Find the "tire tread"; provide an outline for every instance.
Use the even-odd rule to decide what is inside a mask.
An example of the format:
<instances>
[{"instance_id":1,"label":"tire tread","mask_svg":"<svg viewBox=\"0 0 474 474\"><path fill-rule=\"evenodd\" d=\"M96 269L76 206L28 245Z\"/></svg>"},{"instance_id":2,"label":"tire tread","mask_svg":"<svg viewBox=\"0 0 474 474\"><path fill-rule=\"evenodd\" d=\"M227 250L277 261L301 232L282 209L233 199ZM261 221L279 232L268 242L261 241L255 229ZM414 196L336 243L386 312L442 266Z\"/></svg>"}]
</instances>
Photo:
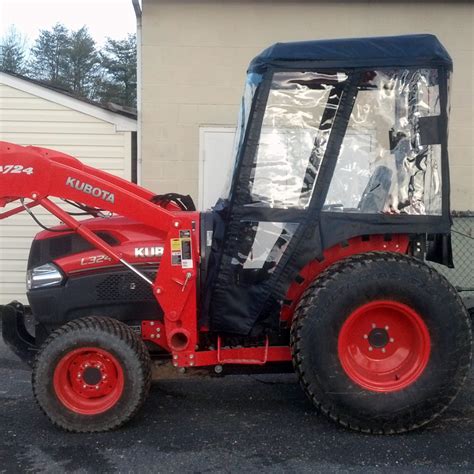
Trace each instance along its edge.
<instances>
[{"instance_id":1,"label":"tire tread","mask_svg":"<svg viewBox=\"0 0 474 474\"><path fill-rule=\"evenodd\" d=\"M132 329L123 323L112 318L90 316L71 321L52 332L42 345L35 358L32 374L32 385L34 397L41 410L55 426L70 432L79 432L83 433L102 432L113 430L118 428L132 419L143 404L147 397L151 386L152 376L150 355L143 341L134 333ZM116 338L125 343L137 356L141 370L141 374L142 378L140 386L140 395L133 406L128 409L127 413L121 413L116 415L109 420L107 425L98 429L92 429L85 426L80 428L67 426L51 414L46 412L39 401L37 390L38 383L37 376L37 369L42 360L45 349L58 339L79 331L101 332Z\"/></svg>"},{"instance_id":2,"label":"tire tread","mask_svg":"<svg viewBox=\"0 0 474 474\"><path fill-rule=\"evenodd\" d=\"M416 419L424 418L422 423L413 421L414 417L408 417L395 428L389 427L379 427L375 422L372 427L364 426L346 417L342 417L324 403L312 389L311 384L303 368L303 360L301 344L302 336L309 313L310 308L315 306L320 294L325 291L330 283L336 280L338 275L342 272L354 271L358 268L375 264L380 261L397 263L420 269L426 273L428 278L437 280L451 295L462 308L464 306L458 293L445 277L428 265L410 256L393 252L371 252L352 256L335 263L327 269L309 285L303 294L296 308L290 334L290 343L292 350L294 368L304 392L318 410L330 419L343 426L356 431L373 434L397 434L413 430L429 423L436 418L447 408L457 395L468 374L473 351L467 350L463 343L456 345L456 356L460 362L460 373L464 374L461 380L456 381L457 390L453 390L451 394L441 400L435 405L425 409L423 414L417 413ZM472 335L471 322L468 312L464 311L463 316L470 333L468 338L463 338L470 347L472 343Z\"/></svg>"}]
</instances>

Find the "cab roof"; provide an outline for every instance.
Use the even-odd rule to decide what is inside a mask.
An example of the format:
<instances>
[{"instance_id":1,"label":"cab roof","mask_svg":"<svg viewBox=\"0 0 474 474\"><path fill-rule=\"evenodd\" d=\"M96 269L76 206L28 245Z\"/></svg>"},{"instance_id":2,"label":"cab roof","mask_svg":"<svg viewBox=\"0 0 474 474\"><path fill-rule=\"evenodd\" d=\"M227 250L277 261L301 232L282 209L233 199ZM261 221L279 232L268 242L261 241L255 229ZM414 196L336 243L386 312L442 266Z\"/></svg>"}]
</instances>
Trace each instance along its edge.
<instances>
[{"instance_id":1,"label":"cab roof","mask_svg":"<svg viewBox=\"0 0 474 474\"><path fill-rule=\"evenodd\" d=\"M290 69L309 67L330 67L349 68L358 67L423 66L431 67L442 66L452 69L452 60L448 53L436 36L429 34L417 34L412 35L360 38L332 39L283 43L277 43L264 50L251 61L248 72L261 73L271 67Z\"/></svg>"}]
</instances>

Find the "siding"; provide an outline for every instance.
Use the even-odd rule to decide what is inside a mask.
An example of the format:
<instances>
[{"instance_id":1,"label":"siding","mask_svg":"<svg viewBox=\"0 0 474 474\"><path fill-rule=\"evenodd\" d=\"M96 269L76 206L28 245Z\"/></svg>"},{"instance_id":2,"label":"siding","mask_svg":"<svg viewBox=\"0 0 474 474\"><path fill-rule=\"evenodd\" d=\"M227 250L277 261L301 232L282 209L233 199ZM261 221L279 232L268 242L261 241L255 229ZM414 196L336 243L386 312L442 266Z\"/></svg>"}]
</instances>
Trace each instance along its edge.
<instances>
[{"instance_id":1,"label":"siding","mask_svg":"<svg viewBox=\"0 0 474 474\"><path fill-rule=\"evenodd\" d=\"M175 191L198 196L199 127L204 126L235 126L246 69L251 59L264 48L276 42L327 38L390 35L414 33L435 33L453 56L454 70L451 92L450 147L452 206L456 210L474 209L474 196L472 190L474 182L474 100L474 3L462 1L384 1L350 0L327 1L281 0L276 2L267 0L220 2L209 0L143 0L142 43L142 169L144 186L160 193Z\"/></svg>"},{"instance_id":2,"label":"siding","mask_svg":"<svg viewBox=\"0 0 474 474\"><path fill-rule=\"evenodd\" d=\"M114 124L105 121L4 84L0 84L0 140L8 141L23 145L39 145L67 153L81 160L88 165L110 172L121 177L130 178L131 136L130 132L117 132ZM25 282L26 263L31 242L35 234L41 230L26 213L1 221L0 227L0 305L15 299L26 303ZM58 220L39 208L35 208L34 212L45 225L56 225Z\"/></svg>"}]
</instances>

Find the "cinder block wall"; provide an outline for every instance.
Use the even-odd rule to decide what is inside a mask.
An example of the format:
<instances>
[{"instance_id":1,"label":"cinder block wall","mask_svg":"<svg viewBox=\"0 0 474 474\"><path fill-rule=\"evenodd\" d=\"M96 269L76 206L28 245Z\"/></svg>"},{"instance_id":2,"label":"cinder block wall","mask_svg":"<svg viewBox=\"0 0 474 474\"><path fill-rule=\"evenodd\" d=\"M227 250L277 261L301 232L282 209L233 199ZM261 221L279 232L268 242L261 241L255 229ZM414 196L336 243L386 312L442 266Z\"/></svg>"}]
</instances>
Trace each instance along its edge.
<instances>
[{"instance_id":1,"label":"cinder block wall","mask_svg":"<svg viewBox=\"0 0 474 474\"><path fill-rule=\"evenodd\" d=\"M323 1L144 0L143 6L142 59L142 183L160 194L172 191L191 194L197 199L198 186L199 127L205 125L235 125L245 71L250 59L273 42L325 38L386 35L414 33L435 33L445 45L454 59L455 72L452 84L450 134L452 208L459 210L474 209L474 92L473 88L474 66L474 5L470 2L444 1Z\"/></svg>"}]
</instances>

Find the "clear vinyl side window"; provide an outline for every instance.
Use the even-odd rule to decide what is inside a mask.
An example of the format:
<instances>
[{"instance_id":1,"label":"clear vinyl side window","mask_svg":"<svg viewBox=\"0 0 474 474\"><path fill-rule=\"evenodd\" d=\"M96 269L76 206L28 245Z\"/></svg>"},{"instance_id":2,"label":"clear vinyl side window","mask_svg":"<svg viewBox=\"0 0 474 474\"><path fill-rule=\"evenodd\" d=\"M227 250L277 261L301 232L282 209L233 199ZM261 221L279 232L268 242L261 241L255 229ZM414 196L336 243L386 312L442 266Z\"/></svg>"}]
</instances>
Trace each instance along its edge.
<instances>
[{"instance_id":1,"label":"clear vinyl side window","mask_svg":"<svg viewBox=\"0 0 474 474\"><path fill-rule=\"evenodd\" d=\"M260 206L276 208L306 208L309 204L316 180L339 103L340 93L347 77L344 73L290 72L274 73L265 112L257 150L250 179L251 206Z\"/></svg>"},{"instance_id":2,"label":"clear vinyl side window","mask_svg":"<svg viewBox=\"0 0 474 474\"><path fill-rule=\"evenodd\" d=\"M270 277L278 265L298 227L297 223L241 221L239 233L240 238L238 250L230 263L234 274L234 282L239 286L247 286L262 283Z\"/></svg>"},{"instance_id":3,"label":"clear vinyl side window","mask_svg":"<svg viewBox=\"0 0 474 474\"><path fill-rule=\"evenodd\" d=\"M366 213L398 213L422 215L440 215L442 210L441 195L441 149L438 124L440 112L438 74L437 69L398 69L369 71L364 73L345 136L323 210Z\"/></svg>"}]
</instances>

